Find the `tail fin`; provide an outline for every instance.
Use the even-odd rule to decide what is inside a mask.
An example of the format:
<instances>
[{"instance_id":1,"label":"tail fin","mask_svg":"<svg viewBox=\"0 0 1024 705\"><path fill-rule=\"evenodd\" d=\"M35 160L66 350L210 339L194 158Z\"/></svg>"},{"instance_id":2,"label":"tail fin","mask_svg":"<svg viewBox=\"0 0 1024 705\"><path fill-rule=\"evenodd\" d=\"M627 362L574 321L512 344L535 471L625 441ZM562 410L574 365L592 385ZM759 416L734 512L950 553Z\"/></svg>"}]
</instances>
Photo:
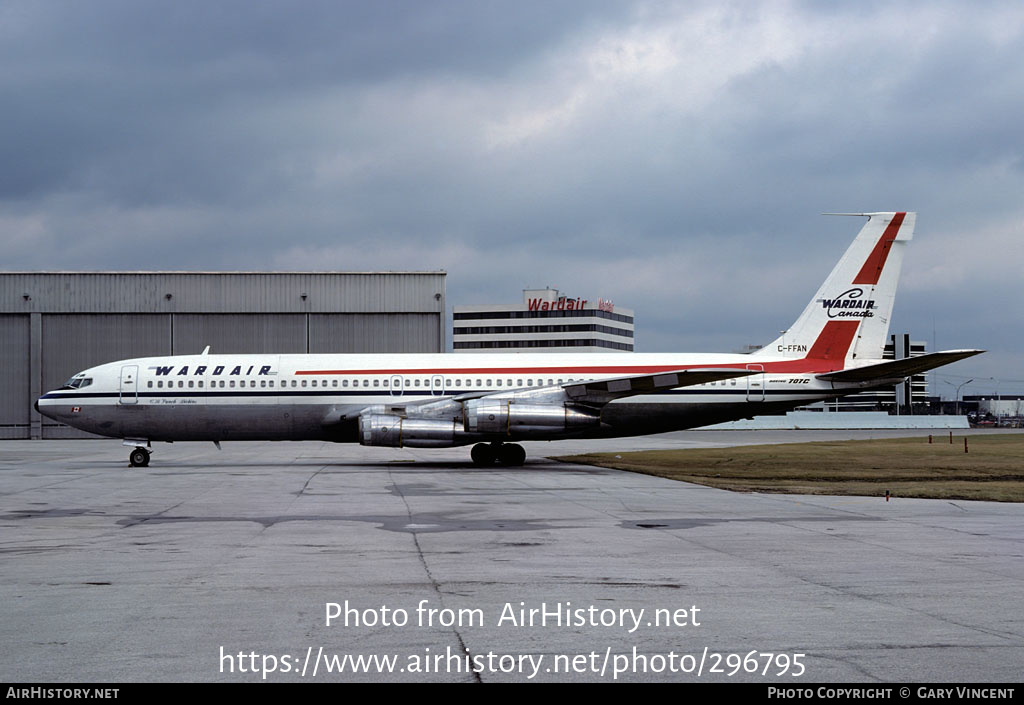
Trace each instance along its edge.
<instances>
[{"instance_id":1,"label":"tail fin","mask_svg":"<svg viewBox=\"0 0 1024 705\"><path fill-rule=\"evenodd\" d=\"M838 362L853 359L880 358L886 339L905 247L912 237L917 213L909 212L862 213L868 221L796 322L776 340L753 355L827 359Z\"/></svg>"}]
</instances>

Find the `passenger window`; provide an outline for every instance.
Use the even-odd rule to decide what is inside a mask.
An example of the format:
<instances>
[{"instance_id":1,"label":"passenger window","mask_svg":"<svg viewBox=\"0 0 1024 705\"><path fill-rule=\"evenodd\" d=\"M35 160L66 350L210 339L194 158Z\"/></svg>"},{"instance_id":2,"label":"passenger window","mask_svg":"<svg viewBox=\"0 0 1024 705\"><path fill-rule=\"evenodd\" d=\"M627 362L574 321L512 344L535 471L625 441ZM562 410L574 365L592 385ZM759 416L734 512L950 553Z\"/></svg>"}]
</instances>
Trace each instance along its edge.
<instances>
[{"instance_id":1,"label":"passenger window","mask_svg":"<svg viewBox=\"0 0 1024 705\"><path fill-rule=\"evenodd\" d=\"M305 379L301 381L301 387L305 388L306 386L307 388L307 379L306 381Z\"/></svg>"},{"instance_id":2,"label":"passenger window","mask_svg":"<svg viewBox=\"0 0 1024 705\"><path fill-rule=\"evenodd\" d=\"M153 383L154 382L150 381L147 384L148 389L153 387Z\"/></svg>"},{"instance_id":3,"label":"passenger window","mask_svg":"<svg viewBox=\"0 0 1024 705\"><path fill-rule=\"evenodd\" d=\"M157 387L159 388L163 388L163 382L162 380L157 382Z\"/></svg>"},{"instance_id":4,"label":"passenger window","mask_svg":"<svg viewBox=\"0 0 1024 705\"><path fill-rule=\"evenodd\" d=\"M251 388L255 388L256 386L256 382L255 380L251 380L250 382L250 386Z\"/></svg>"},{"instance_id":5,"label":"passenger window","mask_svg":"<svg viewBox=\"0 0 1024 705\"><path fill-rule=\"evenodd\" d=\"M311 385L312 387L316 387L317 385L317 380L313 379L315 380L311 380Z\"/></svg>"},{"instance_id":6,"label":"passenger window","mask_svg":"<svg viewBox=\"0 0 1024 705\"><path fill-rule=\"evenodd\" d=\"M369 380L365 379L363 381L363 386L364 388L369 386Z\"/></svg>"},{"instance_id":7,"label":"passenger window","mask_svg":"<svg viewBox=\"0 0 1024 705\"><path fill-rule=\"evenodd\" d=\"M183 388L184 386L184 382L179 380L178 382L178 386L179 388Z\"/></svg>"},{"instance_id":8,"label":"passenger window","mask_svg":"<svg viewBox=\"0 0 1024 705\"><path fill-rule=\"evenodd\" d=\"M420 385L420 380L418 379L417 378L414 382L414 386L419 387Z\"/></svg>"},{"instance_id":9,"label":"passenger window","mask_svg":"<svg viewBox=\"0 0 1024 705\"><path fill-rule=\"evenodd\" d=\"M508 379L507 382L509 387L513 386L513 381L512 379Z\"/></svg>"},{"instance_id":10,"label":"passenger window","mask_svg":"<svg viewBox=\"0 0 1024 705\"><path fill-rule=\"evenodd\" d=\"M378 379L374 379L373 384L374 387L379 387L379 385L380 381Z\"/></svg>"},{"instance_id":11,"label":"passenger window","mask_svg":"<svg viewBox=\"0 0 1024 705\"><path fill-rule=\"evenodd\" d=\"M461 387L461 381L460 379L456 379L455 382L456 387Z\"/></svg>"},{"instance_id":12,"label":"passenger window","mask_svg":"<svg viewBox=\"0 0 1024 705\"><path fill-rule=\"evenodd\" d=\"M383 385L385 388L389 387L389 380L385 379L384 381L383 379Z\"/></svg>"},{"instance_id":13,"label":"passenger window","mask_svg":"<svg viewBox=\"0 0 1024 705\"><path fill-rule=\"evenodd\" d=\"M346 378L346 380L343 380L343 387L347 387L349 386L349 382Z\"/></svg>"},{"instance_id":14,"label":"passenger window","mask_svg":"<svg viewBox=\"0 0 1024 705\"><path fill-rule=\"evenodd\" d=\"M490 379L488 379L486 383L487 388L492 386L492 380Z\"/></svg>"},{"instance_id":15,"label":"passenger window","mask_svg":"<svg viewBox=\"0 0 1024 705\"><path fill-rule=\"evenodd\" d=\"M527 382L527 386L533 387L533 381L532 379L528 379Z\"/></svg>"},{"instance_id":16,"label":"passenger window","mask_svg":"<svg viewBox=\"0 0 1024 705\"><path fill-rule=\"evenodd\" d=\"M264 380L260 380L260 387L262 388L266 388L266 381Z\"/></svg>"},{"instance_id":17,"label":"passenger window","mask_svg":"<svg viewBox=\"0 0 1024 705\"><path fill-rule=\"evenodd\" d=\"M333 379L332 382L332 387L338 387L338 381L337 379Z\"/></svg>"},{"instance_id":18,"label":"passenger window","mask_svg":"<svg viewBox=\"0 0 1024 705\"><path fill-rule=\"evenodd\" d=\"M229 386L230 388L234 388L235 386L235 382L236 381L232 380L229 382Z\"/></svg>"},{"instance_id":19,"label":"passenger window","mask_svg":"<svg viewBox=\"0 0 1024 705\"><path fill-rule=\"evenodd\" d=\"M502 380L498 379L497 381L497 385L498 387L502 386Z\"/></svg>"},{"instance_id":20,"label":"passenger window","mask_svg":"<svg viewBox=\"0 0 1024 705\"><path fill-rule=\"evenodd\" d=\"M198 387L201 388L203 388L203 384L204 384L202 380L201 379L198 383Z\"/></svg>"}]
</instances>

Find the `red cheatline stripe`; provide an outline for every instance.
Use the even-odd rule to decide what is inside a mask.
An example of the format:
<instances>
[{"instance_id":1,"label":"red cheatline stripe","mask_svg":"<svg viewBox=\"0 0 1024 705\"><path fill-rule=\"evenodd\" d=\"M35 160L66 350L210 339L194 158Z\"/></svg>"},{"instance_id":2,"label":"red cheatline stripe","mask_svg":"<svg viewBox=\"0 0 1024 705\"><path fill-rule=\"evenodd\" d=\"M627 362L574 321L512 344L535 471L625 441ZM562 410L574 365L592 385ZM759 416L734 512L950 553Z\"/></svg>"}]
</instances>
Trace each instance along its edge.
<instances>
[{"instance_id":1,"label":"red cheatline stripe","mask_svg":"<svg viewBox=\"0 0 1024 705\"><path fill-rule=\"evenodd\" d=\"M877 284L891 248L892 243L895 239L906 214L905 212L897 212L885 230L852 283L872 285Z\"/></svg>"},{"instance_id":2,"label":"red cheatline stripe","mask_svg":"<svg viewBox=\"0 0 1024 705\"><path fill-rule=\"evenodd\" d=\"M439 375L456 376L466 374L522 375L536 374L542 375L571 375L602 374L639 375L682 370L723 369L747 369L746 363L723 363L725 364L614 366L499 368L438 368L402 369L319 370L296 370L295 375L314 376L339 375ZM843 367L842 362L856 328L856 321L826 323L826 331L830 325L853 324L842 354L837 357L821 355L817 357L809 354L807 358L764 362L765 372L807 373L834 371ZM816 343L811 352L825 349ZM825 336L824 330L818 341ZM830 344L828 348L839 348Z\"/></svg>"},{"instance_id":3,"label":"red cheatline stripe","mask_svg":"<svg viewBox=\"0 0 1024 705\"><path fill-rule=\"evenodd\" d=\"M406 375L418 374L422 375L443 374L601 374L609 373L640 374L673 371L690 367L708 367L707 365L695 366L661 365L645 365L641 366L596 366L574 367L486 368L434 368L412 369L374 369L352 370L308 370L296 371L295 375L383 375L387 374Z\"/></svg>"},{"instance_id":4,"label":"red cheatline stripe","mask_svg":"<svg viewBox=\"0 0 1024 705\"><path fill-rule=\"evenodd\" d=\"M828 321L808 353L807 358L834 361L841 361L845 359L860 322L861 321Z\"/></svg>"}]
</instances>

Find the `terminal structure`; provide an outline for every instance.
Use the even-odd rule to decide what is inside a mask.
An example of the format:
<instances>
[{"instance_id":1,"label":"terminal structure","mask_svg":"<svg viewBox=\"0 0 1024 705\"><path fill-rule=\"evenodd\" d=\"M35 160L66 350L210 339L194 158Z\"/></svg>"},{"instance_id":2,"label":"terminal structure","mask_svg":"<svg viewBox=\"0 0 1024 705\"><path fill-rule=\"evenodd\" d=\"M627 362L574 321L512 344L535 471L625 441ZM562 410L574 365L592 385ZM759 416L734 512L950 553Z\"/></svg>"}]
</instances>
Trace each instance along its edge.
<instances>
[{"instance_id":1,"label":"terminal structure","mask_svg":"<svg viewBox=\"0 0 1024 705\"><path fill-rule=\"evenodd\" d=\"M453 315L453 351L458 352L513 352L517 350L533 352L634 352L634 312L602 298L590 299L569 296L554 288L524 290L522 304L454 306Z\"/></svg>"}]
</instances>

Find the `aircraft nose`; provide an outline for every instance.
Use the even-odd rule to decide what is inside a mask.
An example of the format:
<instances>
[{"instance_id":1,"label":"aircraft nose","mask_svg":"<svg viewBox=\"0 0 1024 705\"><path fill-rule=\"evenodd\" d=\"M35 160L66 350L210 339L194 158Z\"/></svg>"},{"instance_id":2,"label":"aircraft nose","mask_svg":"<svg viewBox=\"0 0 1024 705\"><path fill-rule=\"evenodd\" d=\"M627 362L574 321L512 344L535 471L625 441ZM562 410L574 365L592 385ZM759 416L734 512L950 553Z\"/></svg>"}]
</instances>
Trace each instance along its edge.
<instances>
[{"instance_id":1,"label":"aircraft nose","mask_svg":"<svg viewBox=\"0 0 1024 705\"><path fill-rule=\"evenodd\" d=\"M40 414L39 409L39 403L37 399L36 402L34 404L35 411Z\"/></svg>"}]
</instances>

